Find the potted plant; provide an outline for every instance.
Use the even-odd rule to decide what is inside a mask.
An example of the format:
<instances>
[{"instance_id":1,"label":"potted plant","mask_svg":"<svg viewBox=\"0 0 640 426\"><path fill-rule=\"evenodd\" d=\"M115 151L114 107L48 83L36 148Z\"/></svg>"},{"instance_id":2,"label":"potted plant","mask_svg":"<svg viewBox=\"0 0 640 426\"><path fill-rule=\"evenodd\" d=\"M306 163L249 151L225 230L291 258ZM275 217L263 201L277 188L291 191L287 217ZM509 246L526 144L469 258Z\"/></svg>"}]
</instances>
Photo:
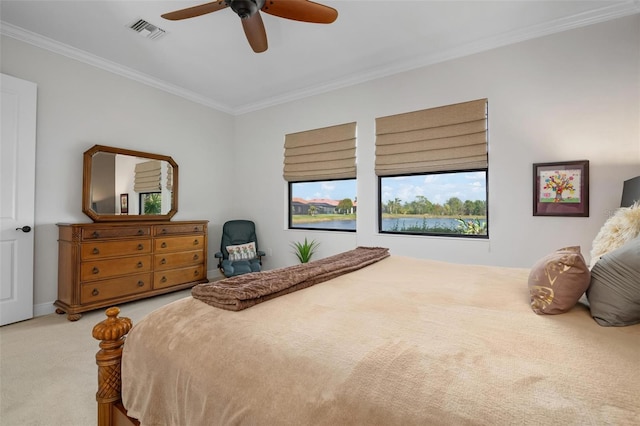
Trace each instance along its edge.
<instances>
[{"instance_id":1,"label":"potted plant","mask_svg":"<svg viewBox=\"0 0 640 426\"><path fill-rule=\"evenodd\" d=\"M308 263L315 252L316 249L320 244L314 240L308 241L305 236L304 242L292 242L291 245L294 250L294 254L295 254L301 263Z\"/></svg>"}]
</instances>

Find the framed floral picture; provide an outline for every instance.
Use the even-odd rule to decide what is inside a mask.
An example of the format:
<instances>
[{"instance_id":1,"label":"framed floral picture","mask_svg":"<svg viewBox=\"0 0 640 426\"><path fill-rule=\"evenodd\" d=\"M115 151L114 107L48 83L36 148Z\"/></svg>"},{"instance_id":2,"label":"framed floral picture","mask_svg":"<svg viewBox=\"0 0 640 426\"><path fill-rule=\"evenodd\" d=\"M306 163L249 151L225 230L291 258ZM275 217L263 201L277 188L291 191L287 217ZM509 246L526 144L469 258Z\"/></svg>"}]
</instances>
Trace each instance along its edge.
<instances>
[{"instance_id":1,"label":"framed floral picture","mask_svg":"<svg viewBox=\"0 0 640 426\"><path fill-rule=\"evenodd\" d=\"M533 164L533 179L534 183L533 194L533 216L574 216L589 217L589 160L575 161L548 163L539 163Z\"/></svg>"},{"instance_id":2,"label":"framed floral picture","mask_svg":"<svg viewBox=\"0 0 640 426\"><path fill-rule=\"evenodd\" d=\"M120 194L120 213L124 215L128 215L128 193L122 193L124 194Z\"/></svg>"}]
</instances>

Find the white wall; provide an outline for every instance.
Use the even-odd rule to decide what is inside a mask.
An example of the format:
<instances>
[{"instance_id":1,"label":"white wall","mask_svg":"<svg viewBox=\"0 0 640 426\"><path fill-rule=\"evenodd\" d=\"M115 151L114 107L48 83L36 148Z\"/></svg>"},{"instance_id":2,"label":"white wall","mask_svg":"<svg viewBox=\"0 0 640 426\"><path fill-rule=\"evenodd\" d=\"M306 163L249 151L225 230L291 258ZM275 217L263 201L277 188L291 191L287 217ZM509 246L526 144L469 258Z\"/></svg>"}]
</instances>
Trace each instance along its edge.
<instances>
[{"instance_id":1,"label":"white wall","mask_svg":"<svg viewBox=\"0 0 640 426\"><path fill-rule=\"evenodd\" d=\"M173 220L202 219L211 221L209 250L212 254L219 246L220 218L230 216L226 201L231 199L228 188L222 184L232 169L233 117L229 115L82 63L7 37L1 37L2 59L0 72L38 83L36 182L34 301L36 315L53 312L52 302L57 299L57 222L83 223L92 221L81 211L83 152L97 144L106 145L172 156L179 167L179 210ZM210 259L209 270L216 270Z\"/></svg>"},{"instance_id":2,"label":"white wall","mask_svg":"<svg viewBox=\"0 0 640 426\"><path fill-rule=\"evenodd\" d=\"M174 220L210 219L209 270L215 270L213 254L218 249L222 222L234 218L255 219L262 249L273 251L264 264L268 269L296 263L288 243L308 237L320 240L319 258L361 245L387 246L395 254L463 262L527 267L551 250L568 245L580 245L587 256L593 238L610 213L619 205L623 180L640 174L640 14L522 43L234 117L79 62L3 36L1 72L38 83L38 99L34 302L37 314L50 312L57 293L57 222L89 222L81 211L82 153L96 143L173 156L180 168L179 212ZM486 97L489 101L490 168L489 173L490 241L445 238L377 235L377 179L373 173L375 132L374 123L377 117ZM287 187L282 178L284 134L353 121L358 122L358 233L316 232L286 229ZM589 218L532 217L532 163L590 159L591 214Z\"/></svg>"},{"instance_id":3,"label":"white wall","mask_svg":"<svg viewBox=\"0 0 640 426\"><path fill-rule=\"evenodd\" d=\"M509 46L243 115L236 119L236 154L247 177L243 184L250 197L237 199L235 213L256 220L262 248L271 248L274 255L266 261L269 268L295 263L287 244L308 237L320 240L319 258L361 245L386 246L395 254L462 262L527 267L548 252L567 245L579 245L588 259L592 240L608 216L620 203L622 182L640 173L640 15L628 17ZM377 230L377 179L374 172L375 117L383 116L487 97L489 104L489 205L490 237L489 241L452 238L378 235ZM281 177L284 134L353 121L358 122L358 221L356 234L286 230L287 188ZM590 160L590 217L582 218L532 216L532 163L583 160Z\"/></svg>"}]
</instances>

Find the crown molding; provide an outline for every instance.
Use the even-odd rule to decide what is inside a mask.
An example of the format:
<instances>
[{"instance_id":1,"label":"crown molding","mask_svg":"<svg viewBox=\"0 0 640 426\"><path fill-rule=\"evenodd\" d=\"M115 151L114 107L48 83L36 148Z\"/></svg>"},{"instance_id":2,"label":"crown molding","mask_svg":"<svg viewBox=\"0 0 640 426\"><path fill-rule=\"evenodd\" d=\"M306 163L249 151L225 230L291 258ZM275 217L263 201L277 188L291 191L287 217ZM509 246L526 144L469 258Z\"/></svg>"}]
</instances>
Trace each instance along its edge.
<instances>
[{"instance_id":1,"label":"crown molding","mask_svg":"<svg viewBox=\"0 0 640 426\"><path fill-rule=\"evenodd\" d=\"M559 19L475 41L471 43L431 55L425 56L379 68L354 76L336 80L332 82L285 94L252 104L245 105L235 110L235 114L242 114L293 101L389 76L463 57L512 44L594 24L640 13L640 0L630 0L623 3L619 3L594 10Z\"/></svg>"},{"instance_id":2,"label":"crown molding","mask_svg":"<svg viewBox=\"0 0 640 426\"><path fill-rule=\"evenodd\" d=\"M4 21L0 21L0 34L70 58L155 88L167 92L194 102L232 115L235 114L234 110L213 100L164 81L153 77L87 52L56 41L38 34L13 25Z\"/></svg>"},{"instance_id":3,"label":"crown molding","mask_svg":"<svg viewBox=\"0 0 640 426\"><path fill-rule=\"evenodd\" d=\"M631 15L640 13L640 0L629 0L586 12L482 39L448 50L375 69L353 76L337 79L330 82L300 90L289 92L254 103L242 105L234 108L180 87L168 83L132 69L81 50L64 44L5 22L0 20L0 30L1 34L94 66L211 108L233 115L239 115L347 87L373 80L482 52L508 45Z\"/></svg>"}]
</instances>

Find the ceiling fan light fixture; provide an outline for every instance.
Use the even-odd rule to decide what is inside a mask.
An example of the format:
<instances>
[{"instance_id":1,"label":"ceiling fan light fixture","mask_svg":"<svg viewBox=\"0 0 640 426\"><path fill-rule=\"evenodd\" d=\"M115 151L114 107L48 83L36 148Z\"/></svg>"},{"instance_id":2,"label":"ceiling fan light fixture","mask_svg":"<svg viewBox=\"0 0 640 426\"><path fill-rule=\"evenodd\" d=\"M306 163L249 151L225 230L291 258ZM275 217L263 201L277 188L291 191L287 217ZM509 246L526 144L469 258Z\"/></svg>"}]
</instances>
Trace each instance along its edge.
<instances>
[{"instance_id":1,"label":"ceiling fan light fixture","mask_svg":"<svg viewBox=\"0 0 640 426\"><path fill-rule=\"evenodd\" d=\"M242 19L246 19L252 16L263 7L265 0L231 0L227 2L227 3L236 14Z\"/></svg>"}]
</instances>

